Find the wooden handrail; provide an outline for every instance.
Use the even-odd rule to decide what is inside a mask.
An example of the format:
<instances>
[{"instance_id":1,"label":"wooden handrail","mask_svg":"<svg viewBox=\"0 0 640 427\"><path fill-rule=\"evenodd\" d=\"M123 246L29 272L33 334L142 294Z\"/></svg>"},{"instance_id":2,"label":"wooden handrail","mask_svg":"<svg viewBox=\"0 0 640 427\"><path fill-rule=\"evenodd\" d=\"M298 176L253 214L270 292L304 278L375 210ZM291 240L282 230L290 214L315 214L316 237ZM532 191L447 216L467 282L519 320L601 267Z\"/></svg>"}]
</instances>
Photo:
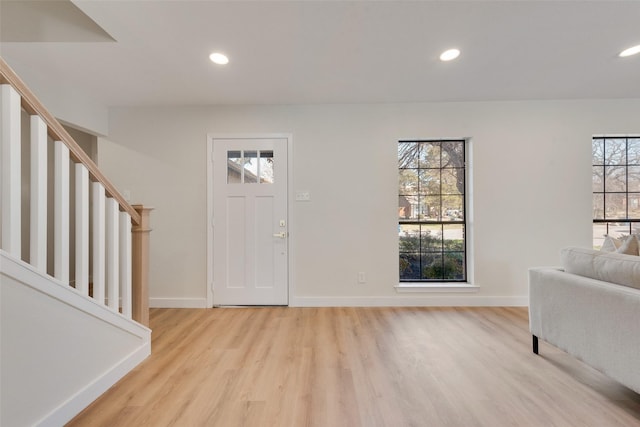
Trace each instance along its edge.
<instances>
[{"instance_id":1,"label":"wooden handrail","mask_svg":"<svg viewBox=\"0 0 640 427\"><path fill-rule=\"evenodd\" d=\"M0 84L9 84L18 92L21 98L22 107L31 115L38 115L43 119L47 126L49 135L55 140L62 141L69 149L71 158L75 161L84 164L88 170L92 180L99 182L104 186L106 194L117 201L122 211L126 211L130 216L134 225L140 225L141 221L140 215L125 199L115 187L102 173L91 159L73 139L53 115L52 116L32 92L28 88L25 84L0 56Z\"/></svg>"}]
</instances>

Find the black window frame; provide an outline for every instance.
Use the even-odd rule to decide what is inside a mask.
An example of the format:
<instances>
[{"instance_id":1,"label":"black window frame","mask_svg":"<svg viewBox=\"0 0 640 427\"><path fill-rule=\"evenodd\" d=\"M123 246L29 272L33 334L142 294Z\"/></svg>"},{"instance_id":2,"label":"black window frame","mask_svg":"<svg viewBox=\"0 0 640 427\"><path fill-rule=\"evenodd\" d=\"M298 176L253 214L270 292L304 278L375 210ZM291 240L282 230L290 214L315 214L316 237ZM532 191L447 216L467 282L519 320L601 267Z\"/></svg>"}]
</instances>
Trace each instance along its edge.
<instances>
[{"instance_id":1,"label":"black window frame","mask_svg":"<svg viewBox=\"0 0 640 427\"><path fill-rule=\"evenodd\" d=\"M629 172L631 168L637 174L640 170L640 135L628 136L592 136L592 211L594 248L597 248L596 242L606 235L619 234L638 234L640 230L640 209L634 214L629 213L630 200L635 199L636 204L640 203L640 186L633 191L629 191ZM617 191L607 190L607 181L608 177L606 171L607 167L624 169L624 189ZM607 143L624 141L624 162L610 163L607 158ZM624 200L624 215L609 215L607 211L607 195L617 195ZM597 151L596 144L602 143L601 162L597 161L596 155ZM605 225L605 232L603 236L596 236L596 227ZM634 146L635 160L630 162L630 141ZM599 175L601 184L596 183ZM595 190L598 185L602 188ZM601 172L595 172L601 168ZM601 202L601 209L598 198Z\"/></svg>"},{"instance_id":2,"label":"black window frame","mask_svg":"<svg viewBox=\"0 0 640 427\"><path fill-rule=\"evenodd\" d=\"M457 138L455 139L430 139L402 140L398 141L398 193L399 279L400 283L464 283L468 282L467 221L467 146L468 140ZM440 170L439 193L424 193L419 187L411 194L407 194L407 190L403 190L400 181L405 170L415 170L418 177L423 170ZM413 158L413 164L401 164L401 144L418 144L421 151L424 144L439 144L440 148L439 152L438 167L420 165L422 152L416 150L417 158ZM409 197L418 198L422 196L434 196L440 199L440 204L437 209L438 218L421 218L425 208L420 201L417 205L419 218L402 218L403 204L407 205ZM459 179L458 173L462 175L462 184L457 183L458 193L444 193L442 186L442 172L458 169L455 179ZM462 158L454 160L459 164L449 165L443 165L443 155L442 144L459 144L462 152ZM449 240L444 238L444 230L447 225L461 226L462 234L462 243L453 249L444 247ZM403 226L418 227L418 250L403 248ZM423 228L439 227L441 232L439 251L429 244L423 244L425 234ZM452 216L446 218L443 202L443 197L461 197L461 209L449 210L454 212ZM432 274L438 270L438 262L431 264L425 261L429 256L435 259L440 258L439 274ZM411 275L403 274L408 265L411 270ZM432 275L425 274L425 262ZM415 268L419 270L419 274L414 273ZM461 275L457 272L461 266ZM428 163L433 160L423 160ZM420 187L420 179L417 186Z\"/></svg>"}]
</instances>

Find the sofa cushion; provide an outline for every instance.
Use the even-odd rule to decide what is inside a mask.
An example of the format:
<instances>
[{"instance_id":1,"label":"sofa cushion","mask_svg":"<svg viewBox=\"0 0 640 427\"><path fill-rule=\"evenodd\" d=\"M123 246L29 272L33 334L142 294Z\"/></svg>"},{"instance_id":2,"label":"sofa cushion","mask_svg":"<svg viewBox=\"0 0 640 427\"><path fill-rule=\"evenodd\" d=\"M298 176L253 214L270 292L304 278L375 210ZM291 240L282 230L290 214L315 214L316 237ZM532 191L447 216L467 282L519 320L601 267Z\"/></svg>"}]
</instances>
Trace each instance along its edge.
<instances>
[{"instance_id":1,"label":"sofa cushion","mask_svg":"<svg viewBox=\"0 0 640 427\"><path fill-rule=\"evenodd\" d=\"M640 256L606 252L585 248L569 247L561 250L561 259L563 268L566 272L594 279L636 288L640 289Z\"/></svg>"}]
</instances>

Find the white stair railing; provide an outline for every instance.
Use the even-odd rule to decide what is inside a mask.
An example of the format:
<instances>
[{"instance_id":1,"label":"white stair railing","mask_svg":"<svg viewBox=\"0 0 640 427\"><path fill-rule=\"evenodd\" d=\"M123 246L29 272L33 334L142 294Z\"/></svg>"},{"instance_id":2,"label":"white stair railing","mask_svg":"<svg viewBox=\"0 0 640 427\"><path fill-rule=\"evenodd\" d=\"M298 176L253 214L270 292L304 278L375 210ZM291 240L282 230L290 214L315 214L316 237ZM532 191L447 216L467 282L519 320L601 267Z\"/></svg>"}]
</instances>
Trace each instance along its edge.
<instances>
[{"instance_id":1,"label":"white stair railing","mask_svg":"<svg viewBox=\"0 0 640 427\"><path fill-rule=\"evenodd\" d=\"M29 253L24 260L42 274L50 273L57 281L127 317L148 325L147 279L148 259L149 208L131 206L106 178L60 124L42 105L0 57L0 92L1 196L1 249L16 259L22 259L22 244L29 244ZM29 141L30 169L28 189L23 184L21 118L23 109L30 115ZM52 153L54 161L53 174L53 195L49 189L48 157ZM53 244L47 241L48 215L53 215ZM30 213L27 218L22 211L23 195L26 191ZM29 239L23 239L22 221L29 221ZM53 271L47 271L48 258L53 258ZM74 252L75 269L70 272L71 256ZM72 186L70 180L70 171L73 166L75 181ZM53 196L53 212L49 212L48 200ZM70 240L72 224L76 240ZM73 208L74 224L69 220ZM75 278L72 284L70 277L72 273Z\"/></svg>"},{"instance_id":2,"label":"white stair railing","mask_svg":"<svg viewBox=\"0 0 640 427\"><path fill-rule=\"evenodd\" d=\"M17 258L21 256L21 172L21 148L20 134L21 128L20 97L12 87L3 84L0 88L1 103L0 120L2 147L2 228L2 249Z\"/></svg>"},{"instance_id":3,"label":"white stair railing","mask_svg":"<svg viewBox=\"0 0 640 427\"><path fill-rule=\"evenodd\" d=\"M39 272L46 273L47 261L47 145L47 125L39 116L35 115L31 117L31 192L30 207L31 211L30 220L30 262Z\"/></svg>"}]
</instances>

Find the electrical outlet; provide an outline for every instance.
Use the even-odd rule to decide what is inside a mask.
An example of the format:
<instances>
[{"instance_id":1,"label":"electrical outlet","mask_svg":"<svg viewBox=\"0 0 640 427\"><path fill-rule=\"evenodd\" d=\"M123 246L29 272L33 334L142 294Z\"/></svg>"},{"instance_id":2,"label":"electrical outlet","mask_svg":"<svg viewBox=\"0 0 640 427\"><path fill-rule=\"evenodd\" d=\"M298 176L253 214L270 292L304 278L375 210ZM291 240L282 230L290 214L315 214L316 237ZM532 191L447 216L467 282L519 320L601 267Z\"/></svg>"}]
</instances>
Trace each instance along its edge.
<instances>
[{"instance_id":1,"label":"electrical outlet","mask_svg":"<svg viewBox=\"0 0 640 427\"><path fill-rule=\"evenodd\" d=\"M359 284L363 284L366 283L366 277L365 272L358 272L358 282Z\"/></svg>"}]
</instances>

